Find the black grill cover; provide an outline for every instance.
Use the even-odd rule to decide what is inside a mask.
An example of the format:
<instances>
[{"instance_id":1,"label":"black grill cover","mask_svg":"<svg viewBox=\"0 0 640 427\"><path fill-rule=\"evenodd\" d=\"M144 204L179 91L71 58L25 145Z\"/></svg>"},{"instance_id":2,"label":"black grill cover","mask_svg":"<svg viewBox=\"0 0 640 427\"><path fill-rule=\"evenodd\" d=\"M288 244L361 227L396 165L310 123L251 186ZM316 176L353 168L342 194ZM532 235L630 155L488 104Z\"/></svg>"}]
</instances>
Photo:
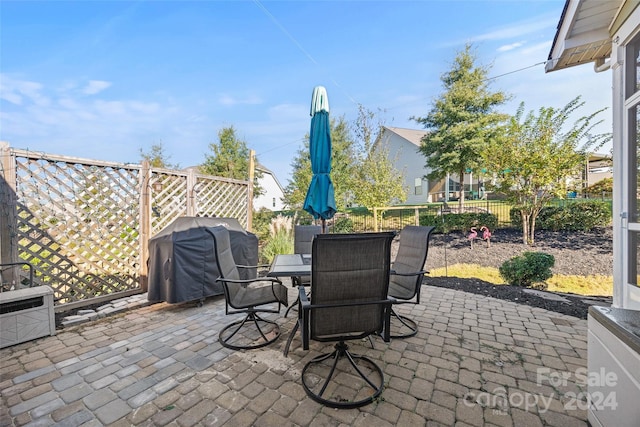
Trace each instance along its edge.
<instances>
[{"instance_id":1,"label":"black grill cover","mask_svg":"<svg viewBox=\"0 0 640 427\"><path fill-rule=\"evenodd\" d=\"M244 229L235 218L179 217L159 233L149 240L148 283L148 301L162 301L176 303L197 300L211 296L223 294L222 284L216 281L219 275L215 259L212 236L205 229L221 225L229 230L233 257L237 265L258 265L258 237ZM240 269L239 270L242 279L256 278L256 269Z\"/></svg>"}]
</instances>

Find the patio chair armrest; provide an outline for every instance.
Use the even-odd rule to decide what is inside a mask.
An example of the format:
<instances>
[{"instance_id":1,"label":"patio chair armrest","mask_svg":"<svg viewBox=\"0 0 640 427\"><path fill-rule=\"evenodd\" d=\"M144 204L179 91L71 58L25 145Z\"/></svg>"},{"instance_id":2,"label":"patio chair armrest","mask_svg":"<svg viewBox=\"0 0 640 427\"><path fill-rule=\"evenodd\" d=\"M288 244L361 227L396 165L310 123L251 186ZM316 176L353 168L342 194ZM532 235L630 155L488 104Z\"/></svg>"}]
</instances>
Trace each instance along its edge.
<instances>
[{"instance_id":1,"label":"patio chair armrest","mask_svg":"<svg viewBox=\"0 0 640 427\"><path fill-rule=\"evenodd\" d=\"M400 273L393 270L391 270L390 273L391 275L404 276L415 276L420 275L429 274L429 271L425 270L417 271L419 272L404 273Z\"/></svg>"},{"instance_id":2,"label":"patio chair armrest","mask_svg":"<svg viewBox=\"0 0 640 427\"><path fill-rule=\"evenodd\" d=\"M219 277L215 280L218 282L224 282L240 284L248 285L252 283L259 282L270 282L271 284L276 283L282 284L281 280L277 278L273 277L260 277L253 279L227 279Z\"/></svg>"},{"instance_id":3,"label":"patio chair armrest","mask_svg":"<svg viewBox=\"0 0 640 427\"><path fill-rule=\"evenodd\" d=\"M254 268L268 268L271 266L267 264L253 265L242 265L236 264L236 267L239 268L249 269Z\"/></svg>"},{"instance_id":4,"label":"patio chair armrest","mask_svg":"<svg viewBox=\"0 0 640 427\"><path fill-rule=\"evenodd\" d=\"M305 288L302 286L301 285L298 289L299 293L299 299L300 303L306 305L310 305L310 302L307 295Z\"/></svg>"},{"instance_id":5,"label":"patio chair armrest","mask_svg":"<svg viewBox=\"0 0 640 427\"><path fill-rule=\"evenodd\" d=\"M355 302L350 302L340 303L340 302L328 304L314 304L310 303L304 304L304 310L311 310L319 308L330 308L345 307L358 306L379 304L380 305L392 305L394 301L388 298L383 300L378 300Z\"/></svg>"}]
</instances>

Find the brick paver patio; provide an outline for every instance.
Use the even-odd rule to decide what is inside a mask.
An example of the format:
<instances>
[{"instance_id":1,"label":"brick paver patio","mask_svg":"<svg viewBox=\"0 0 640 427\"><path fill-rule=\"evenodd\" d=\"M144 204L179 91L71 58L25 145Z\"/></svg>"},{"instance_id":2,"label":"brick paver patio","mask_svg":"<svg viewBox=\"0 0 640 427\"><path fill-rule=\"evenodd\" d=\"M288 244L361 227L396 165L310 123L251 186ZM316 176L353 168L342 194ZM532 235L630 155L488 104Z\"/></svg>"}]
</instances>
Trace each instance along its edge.
<instances>
[{"instance_id":1,"label":"brick paver patio","mask_svg":"<svg viewBox=\"0 0 640 427\"><path fill-rule=\"evenodd\" d=\"M403 305L397 310L419 320L420 333L410 339L396 339L387 344L376 338L374 350L366 342L350 344L353 350L378 360L385 373L386 387L379 401L359 409L341 410L326 408L306 397L300 382L300 372L306 361L327 348L314 342L310 351L303 351L297 337L287 358L281 352L296 315L279 319L284 334L274 346L248 351L231 351L220 346L216 337L221 327L233 318L225 315L223 297L208 299L203 306L156 304L61 331L57 335L0 350L0 391L2 399L0 426L20 425L101 426L338 426L553 426L564 427L587 426L583 395L587 386L577 383L586 367L587 321L531 307L441 288L425 287L420 305Z\"/></svg>"}]
</instances>

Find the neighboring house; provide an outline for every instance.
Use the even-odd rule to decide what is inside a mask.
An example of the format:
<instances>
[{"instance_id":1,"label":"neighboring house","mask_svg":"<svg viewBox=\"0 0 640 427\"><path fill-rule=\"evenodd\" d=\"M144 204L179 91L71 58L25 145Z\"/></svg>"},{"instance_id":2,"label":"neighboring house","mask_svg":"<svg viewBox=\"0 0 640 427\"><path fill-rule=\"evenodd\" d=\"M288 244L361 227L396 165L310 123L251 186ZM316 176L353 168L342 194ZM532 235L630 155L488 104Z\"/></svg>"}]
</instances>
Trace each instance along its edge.
<instances>
[{"instance_id":1,"label":"neighboring house","mask_svg":"<svg viewBox=\"0 0 640 427\"><path fill-rule=\"evenodd\" d=\"M583 177L584 187L589 187L606 178L613 178L613 171L611 157L610 155L598 154L591 154L584 173L587 178Z\"/></svg>"},{"instance_id":2,"label":"neighboring house","mask_svg":"<svg viewBox=\"0 0 640 427\"><path fill-rule=\"evenodd\" d=\"M282 200L284 193L283 187L281 185L273 172L261 164L256 164L256 171L260 172L262 176L259 180L259 184L263 192L260 196L254 198L253 203L254 211L263 208L273 211L279 211L286 208Z\"/></svg>"},{"instance_id":3,"label":"neighboring house","mask_svg":"<svg viewBox=\"0 0 640 427\"><path fill-rule=\"evenodd\" d=\"M404 178L403 186L408 189L408 196L405 204L414 205L450 200L459 196L460 187L459 182L459 176L450 175L449 179L429 180L425 177L431 170L426 167L426 158L419 150L422 138L428 133L424 130L420 130L383 126L375 145L388 149L390 159L396 169L401 172ZM468 173L465 177L465 190L477 191L479 183L472 184L474 176Z\"/></svg>"},{"instance_id":4,"label":"neighboring house","mask_svg":"<svg viewBox=\"0 0 640 427\"><path fill-rule=\"evenodd\" d=\"M376 143L376 146L385 147L389 153L389 158L397 170L401 172L404 178L403 186L408 189L407 205L417 205L442 201L457 200L460 194L459 174L449 174L448 179L434 180L429 180L424 177L431 171L426 165L426 158L419 150L422 138L428 133L424 130L418 130L384 126ZM587 187L605 178L612 176L611 165L607 161L611 157L601 154L595 154L590 157L582 176L575 177L578 181L578 186ZM471 199L483 197L485 193L483 179L476 175L470 173L465 175L465 198Z\"/></svg>"},{"instance_id":5,"label":"neighboring house","mask_svg":"<svg viewBox=\"0 0 640 427\"><path fill-rule=\"evenodd\" d=\"M429 172L425 167L425 157L420 153L418 149L421 139L427 133L423 130L416 130L383 126L379 136L376 142L377 147L387 148L389 155L389 160L392 162L395 169L401 172L404 179L403 187L407 189L407 199L405 203L413 205L422 204L429 202L428 193L428 181L424 176Z\"/></svg>"}]
</instances>

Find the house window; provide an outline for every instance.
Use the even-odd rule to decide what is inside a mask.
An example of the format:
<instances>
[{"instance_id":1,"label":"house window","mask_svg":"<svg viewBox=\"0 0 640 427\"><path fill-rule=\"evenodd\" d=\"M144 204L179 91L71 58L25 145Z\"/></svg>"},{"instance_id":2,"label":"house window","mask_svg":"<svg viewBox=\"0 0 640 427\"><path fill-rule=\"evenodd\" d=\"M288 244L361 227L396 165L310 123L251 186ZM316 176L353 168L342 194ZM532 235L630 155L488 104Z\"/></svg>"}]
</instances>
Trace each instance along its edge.
<instances>
[{"instance_id":1,"label":"house window","mask_svg":"<svg viewBox=\"0 0 640 427\"><path fill-rule=\"evenodd\" d=\"M275 209L276 205L276 198L273 198L272 201L272 205Z\"/></svg>"},{"instance_id":2,"label":"house window","mask_svg":"<svg viewBox=\"0 0 640 427\"><path fill-rule=\"evenodd\" d=\"M627 57L626 62L629 64L628 71L632 77L629 78L627 84L631 86L628 89L626 94L627 98L640 90L640 40L637 36L627 47Z\"/></svg>"},{"instance_id":3,"label":"house window","mask_svg":"<svg viewBox=\"0 0 640 427\"><path fill-rule=\"evenodd\" d=\"M422 195L422 179L420 178L416 178L414 181L414 194L417 195Z\"/></svg>"},{"instance_id":4,"label":"house window","mask_svg":"<svg viewBox=\"0 0 640 427\"><path fill-rule=\"evenodd\" d=\"M624 129L621 133L625 152L623 156L627 165L622 169L626 171L626 186L624 206L621 211L628 214L628 228L624 230L623 245L627 248L622 252L626 255L625 265L626 283L638 286L640 282L638 276L640 269L640 206L638 202L640 195L640 128L640 69L640 35L636 35L625 49L625 75L626 75L624 100Z\"/></svg>"}]
</instances>

